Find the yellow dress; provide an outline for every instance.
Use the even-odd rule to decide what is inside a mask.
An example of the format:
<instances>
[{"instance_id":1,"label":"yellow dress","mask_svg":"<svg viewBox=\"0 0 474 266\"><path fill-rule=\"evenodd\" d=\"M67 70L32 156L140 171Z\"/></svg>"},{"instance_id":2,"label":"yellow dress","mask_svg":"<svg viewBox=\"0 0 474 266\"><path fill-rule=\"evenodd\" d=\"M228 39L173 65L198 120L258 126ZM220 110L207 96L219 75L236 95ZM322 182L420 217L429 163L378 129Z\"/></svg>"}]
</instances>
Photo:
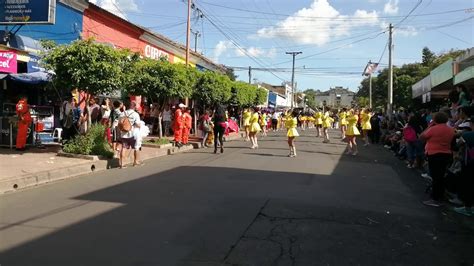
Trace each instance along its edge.
<instances>
[{"instance_id":1,"label":"yellow dress","mask_svg":"<svg viewBox=\"0 0 474 266\"><path fill-rule=\"evenodd\" d=\"M347 113L343 111L339 113L339 120L341 125L346 125L347 127L348 122L346 118L347 118Z\"/></svg>"},{"instance_id":2,"label":"yellow dress","mask_svg":"<svg viewBox=\"0 0 474 266\"><path fill-rule=\"evenodd\" d=\"M334 123L334 119L331 117L330 117L328 112L326 112L323 118L323 127L326 128L331 128L332 126L333 121Z\"/></svg>"},{"instance_id":3,"label":"yellow dress","mask_svg":"<svg viewBox=\"0 0 474 266\"><path fill-rule=\"evenodd\" d=\"M297 126L297 118L295 117L288 116L285 121L285 127L286 127L288 131L287 132L287 137L298 137L299 135L299 134L296 128Z\"/></svg>"},{"instance_id":4,"label":"yellow dress","mask_svg":"<svg viewBox=\"0 0 474 266\"><path fill-rule=\"evenodd\" d=\"M261 128L259 124L259 115L256 111L255 114L254 112L250 118L250 129L249 131L253 133L256 132L260 132L261 130Z\"/></svg>"},{"instance_id":5,"label":"yellow dress","mask_svg":"<svg viewBox=\"0 0 474 266\"><path fill-rule=\"evenodd\" d=\"M260 121L259 121L262 128L265 127L266 127L267 124L266 119L266 114L262 114L260 118Z\"/></svg>"},{"instance_id":6,"label":"yellow dress","mask_svg":"<svg viewBox=\"0 0 474 266\"><path fill-rule=\"evenodd\" d=\"M316 112L314 116L315 116L316 125L322 125L323 121L322 120L322 116L323 118L322 112Z\"/></svg>"},{"instance_id":7,"label":"yellow dress","mask_svg":"<svg viewBox=\"0 0 474 266\"><path fill-rule=\"evenodd\" d=\"M245 127L250 126L250 122L251 114L249 111L244 111L243 114L243 126Z\"/></svg>"},{"instance_id":8,"label":"yellow dress","mask_svg":"<svg viewBox=\"0 0 474 266\"><path fill-rule=\"evenodd\" d=\"M360 135L360 133L357 127L358 116L354 114L355 115L349 115L347 118L348 124L346 134L346 136L355 136Z\"/></svg>"},{"instance_id":9,"label":"yellow dress","mask_svg":"<svg viewBox=\"0 0 474 266\"><path fill-rule=\"evenodd\" d=\"M370 120L372 116L372 114L370 113L361 113L361 125L363 130L371 130L371 125Z\"/></svg>"}]
</instances>

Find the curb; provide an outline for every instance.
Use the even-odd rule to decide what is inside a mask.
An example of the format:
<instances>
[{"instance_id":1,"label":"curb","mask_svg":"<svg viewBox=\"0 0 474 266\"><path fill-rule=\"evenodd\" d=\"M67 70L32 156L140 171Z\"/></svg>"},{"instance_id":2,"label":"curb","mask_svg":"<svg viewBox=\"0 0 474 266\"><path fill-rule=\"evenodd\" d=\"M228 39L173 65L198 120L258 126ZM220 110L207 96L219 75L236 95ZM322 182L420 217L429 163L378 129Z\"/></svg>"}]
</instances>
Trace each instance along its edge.
<instances>
[{"instance_id":1,"label":"curb","mask_svg":"<svg viewBox=\"0 0 474 266\"><path fill-rule=\"evenodd\" d=\"M104 171L105 170L118 167L118 159L116 158L106 159L99 156L70 154L61 151L57 153L57 155L63 157L84 159L89 161L80 163L76 165L38 172L25 174L17 177L12 177L5 180L0 180L0 195L7 193L14 192L33 187L70 178L77 177L94 172ZM150 147L152 151L142 155L141 160L147 160L164 156L177 154L191 150L201 148L200 142L190 142L189 145L181 147L182 148L175 147L171 144L159 145L143 145L146 147ZM239 139L239 135L231 136L233 135L227 137L227 141Z\"/></svg>"}]
</instances>

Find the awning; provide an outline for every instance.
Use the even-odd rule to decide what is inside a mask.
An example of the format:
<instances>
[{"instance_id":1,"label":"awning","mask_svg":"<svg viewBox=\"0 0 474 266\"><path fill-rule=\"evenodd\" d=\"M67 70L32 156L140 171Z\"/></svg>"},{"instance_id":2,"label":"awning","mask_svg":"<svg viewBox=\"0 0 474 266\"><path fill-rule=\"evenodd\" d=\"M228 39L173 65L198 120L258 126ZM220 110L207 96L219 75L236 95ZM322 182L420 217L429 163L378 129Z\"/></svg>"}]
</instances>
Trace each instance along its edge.
<instances>
[{"instance_id":1,"label":"awning","mask_svg":"<svg viewBox=\"0 0 474 266\"><path fill-rule=\"evenodd\" d=\"M431 88L434 88L452 79L453 77L453 59L449 59L442 64L437 67L430 72L431 80Z\"/></svg>"},{"instance_id":2,"label":"awning","mask_svg":"<svg viewBox=\"0 0 474 266\"><path fill-rule=\"evenodd\" d=\"M44 72L35 72L31 73L10 74L9 73L8 78L11 80L18 82L29 84L41 84L50 82L52 79L53 75L52 73Z\"/></svg>"},{"instance_id":3,"label":"awning","mask_svg":"<svg viewBox=\"0 0 474 266\"><path fill-rule=\"evenodd\" d=\"M465 69L457 74L454 79L454 85L456 85L462 83L474 83L474 66L472 66Z\"/></svg>"}]
</instances>

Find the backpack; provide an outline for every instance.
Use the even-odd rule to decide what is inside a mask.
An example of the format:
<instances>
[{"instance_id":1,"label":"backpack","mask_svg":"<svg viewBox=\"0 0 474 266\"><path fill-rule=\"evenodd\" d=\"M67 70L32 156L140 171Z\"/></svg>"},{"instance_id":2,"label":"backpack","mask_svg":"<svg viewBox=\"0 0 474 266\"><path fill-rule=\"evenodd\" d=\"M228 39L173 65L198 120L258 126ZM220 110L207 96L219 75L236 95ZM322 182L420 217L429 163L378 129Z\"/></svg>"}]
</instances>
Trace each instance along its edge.
<instances>
[{"instance_id":1,"label":"backpack","mask_svg":"<svg viewBox=\"0 0 474 266\"><path fill-rule=\"evenodd\" d=\"M409 126L408 126L403 129L403 133L404 139L408 142L413 142L417 140L417 136L416 132L413 127Z\"/></svg>"},{"instance_id":2,"label":"backpack","mask_svg":"<svg viewBox=\"0 0 474 266\"><path fill-rule=\"evenodd\" d=\"M119 118L117 127L118 127L119 130L124 132L128 132L132 130L132 125L129 119L128 120L129 116L125 115L127 116Z\"/></svg>"}]
</instances>

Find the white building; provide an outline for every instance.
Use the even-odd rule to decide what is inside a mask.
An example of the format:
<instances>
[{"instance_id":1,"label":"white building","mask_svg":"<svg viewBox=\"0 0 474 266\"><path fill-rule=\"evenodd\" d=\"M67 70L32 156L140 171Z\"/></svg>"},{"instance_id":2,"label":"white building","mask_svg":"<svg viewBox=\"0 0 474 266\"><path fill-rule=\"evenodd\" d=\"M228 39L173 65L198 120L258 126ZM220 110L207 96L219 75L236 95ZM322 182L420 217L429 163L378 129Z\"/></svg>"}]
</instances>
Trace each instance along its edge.
<instances>
[{"instance_id":1,"label":"white building","mask_svg":"<svg viewBox=\"0 0 474 266\"><path fill-rule=\"evenodd\" d=\"M268 90L269 92L269 98L268 103L269 107L280 108L290 108L292 104L291 105L293 98L293 93L291 85L287 84L277 85L272 85L265 83L260 83L259 86L264 88Z\"/></svg>"},{"instance_id":2,"label":"white building","mask_svg":"<svg viewBox=\"0 0 474 266\"><path fill-rule=\"evenodd\" d=\"M317 90L315 98L316 104L317 106L322 107L325 101L327 107L337 107L335 108L344 107L349 107L353 104L355 93L346 88L335 86L337 87L331 88L327 91L323 91Z\"/></svg>"}]
</instances>

